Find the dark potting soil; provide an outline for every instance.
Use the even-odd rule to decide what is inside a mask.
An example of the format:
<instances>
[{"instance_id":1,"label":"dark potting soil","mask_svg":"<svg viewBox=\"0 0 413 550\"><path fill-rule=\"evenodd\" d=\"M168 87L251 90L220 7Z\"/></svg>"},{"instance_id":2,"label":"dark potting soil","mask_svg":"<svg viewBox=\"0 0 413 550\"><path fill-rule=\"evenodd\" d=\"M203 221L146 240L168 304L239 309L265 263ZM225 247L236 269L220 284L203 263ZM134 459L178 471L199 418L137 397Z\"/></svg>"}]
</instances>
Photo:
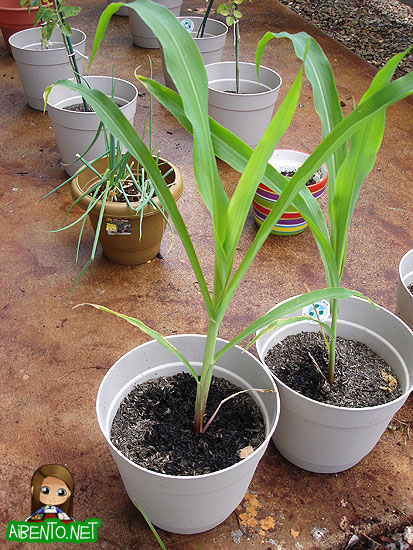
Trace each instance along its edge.
<instances>
[{"instance_id":1,"label":"dark potting soil","mask_svg":"<svg viewBox=\"0 0 413 550\"><path fill-rule=\"evenodd\" d=\"M314 359L326 378L328 371L328 356L324 340L321 333L302 332L298 334L289 336L269 350L265 358L265 363L278 378L289 387L305 396L320 402L337 406L358 408L378 405L394 400L402 394L402 390L395 374L385 361L375 354L372 350L362 343L338 337L336 351L335 380L331 386L317 370L310 356Z\"/></svg>"},{"instance_id":2,"label":"dark potting soil","mask_svg":"<svg viewBox=\"0 0 413 550\"><path fill-rule=\"evenodd\" d=\"M74 112L85 112L84 105L83 103L76 103L78 104L74 104L66 106L62 109ZM87 105L86 103L88 112L94 112L94 110L88 103Z\"/></svg>"},{"instance_id":3,"label":"dark potting soil","mask_svg":"<svg viewBox=\"0 0 413 550\"><path fill-rule=\"evenodd\" d=\"M413 283L409 284L411 285L407 285L409 286L407 287L410 293L413 295Z\"/></svg>"},{"instance_id":4,"label":"dark potting soil","mask_svg":"<svg viewBox=\"0 0 413 550\"><path fill-rule=\"evenodd\" d=\"M163 377L150 380L143 384L135 386L121 403L112 423L111 434L111 441L126 457L147 469L166 474L187 476L205 474L226 468L241 460L239 452L250 445L254 450L265 440L265 427L260 409L248 393L241 394L223 404L214 420L204 434L196 434L193 430L194 407L196 391L196 384L191 374L180 373L172 377ZM206 410L206 419L209 419L222 400L241 390L225 380L213 377Z\"/></svg>"},{"instance_id":5,"label":"dark potting soil","mask_svg":"<svg viewBox=\"0 0 413 550\"><path fill-rule=\"evenodd\" d=\"M296 170L288 170L290 171L285 170L280 172L282 175L290 178L293 177L296 172ZM321 181L316 179L316 174L315 174L306 182L306 186L312 185L313 184L318 182L316 181Z\"/></svg>"},{"instance_id":6,"label":"dark potting soil","mask_svg":"<svg viewBox=\"0 0 413 550\"><path fill-rule=\"evenodd\" d=\"M83 112L85 111L83 102L62 107L65 111L66 110L74 112ZM91 105L90 105L86 102L88 112L95 112ZM123 106L121 105L123 104L118 103L114 103L119 107Z\"/></svg>"},{"instance_id":7,"label":"dark potting soil","mask_svg":"<svg viewBox=\"0 0 413 550\"><path fill-rule=\"evenodd\" d=\"M135 202L139 202L141 199L141 195L137 189L132 181L124 181L122 183L123 189L126 194L128 199L131 203ZM115 197L115 193L113 191L112 195L108 195L108 200L122 203L126 203L126 199L124 194L122 193ZM104 193L106 189L106 184L102 184L99 189L97 197L98 196ZM94 191L88 194L93 197ZM154 192L153 199L157 196Z\"/></svg>"}]
</instances>

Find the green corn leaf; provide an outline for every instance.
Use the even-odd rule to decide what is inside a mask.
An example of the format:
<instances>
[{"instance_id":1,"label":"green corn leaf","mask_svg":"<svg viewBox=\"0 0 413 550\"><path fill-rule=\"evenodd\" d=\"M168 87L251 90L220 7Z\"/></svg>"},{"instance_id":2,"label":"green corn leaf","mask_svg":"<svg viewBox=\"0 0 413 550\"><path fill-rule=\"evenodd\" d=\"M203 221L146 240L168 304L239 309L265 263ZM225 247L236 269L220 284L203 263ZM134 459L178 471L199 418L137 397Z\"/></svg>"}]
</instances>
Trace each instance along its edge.
<instances>
[{"instance_id":1,"label":"green corn leaf","mask_svg":"<svg viewBox=\"0 0 413 550\"><path fill-rule=\"evenodd\" d=\"M190 371L196 380L198 382L198 376L192 366L182 353L174 346L162 335L138 319L133 317L122 314L101 305L90 303L80 304L76 307L87 305L91 306L99 310L116 316L126 321L139 329L152 338L158 341L161 346L175 355Z\"/></svg>"},{"instance_id":2,"label":"green corn leaf","mask_svg":"<svg viewBox=\"0 0 413 550\"><path fill-rule=\"evenodd\" d=\"M354 210L363 182L374 166L375 160L383 138L385 122L385 110L376 115L373 120L366 125L350 138L349 151L347 157L340 169L338 174L332 202L333 213L332 234L332 241L335 247L336 259L340 274L343 271L347 247L347 236ZM360 102L360 105L371 97L389 83L399 63L412 48L408 48L407 50L393 57L377 74Z\"/></svg>"},{"instance_id":3,"label":"green corn leaf","mask_svg":"<svg viewBox=\"0 0 413 550\"><path fill-rule=\"evenodd\" d=\"M283 327L297 322L304 321L310 321L314 324L315 319L309 316L302 315L304 316L300 316L285 318L277 319L269 324L265 328L258 332L245 348L247 350L263 335ZM318 324L332 337L334 333L330 326L325 323L320 321Z\"/></svg>"},{"instance_id":4,"label":"green corn leaf","mask_svg":"<svg viewBox=\"0 0 413 550\"><path fill-rule=\"evenodd\" d=\"M207 77L200 52L189 33L178 23L175 16L167 9L148 0L137 0L128 4L128 9L133 9L153 31L158 38L163 49L166 65L182 99L185 113L193 126L193 162L195 175L200 193L211 215L214 229L215 251L214 291L219 295L225 285L232 267L231 260L225 257L223 246L227 225L227 216L228 198L220 181L209 131ZM96 53L113 10L109 5L104 11L99 22L91 57L91 61Z\"/></svg>"},{"instance_id":5,"label":"green corn leaf","mask_svg":"<svg viewBox=\"0 0 413 550\"><path fill-rule=\"evenodd\" d=\"M305 57L304 65L306 74L312 86L313 90L314 105L322 124L322 134L323 138L331 132L331 131L343 118L337 91L331 67L324 53L316 41L306 33L302 32L295 34L291 34L286 32L276 33L267 32L258 44L256 54L256 63L258 67L266 45L273 38L287 38L292 41L296 55L299 59L303 60L308 42L309 44L308 52ZM329 172L329 187L334 186L335 178L339 168L345 157L347 152L345 143L337 149L331 160L327 158L327 164Z\"/></svg>"},{"instance_id":6,"label":"green corn leaf","mask_svg":"<svg viewBox=\"0 0 413 550\"><path fill-rule=\"evenodd\" d=\"M135 131L130 123L116 105L104 94L98 90L92 90L85 86L76 84L69 80L60 80L56 84L69 88L81 94L93 108L104 125L125 147L132 156L138 160L145 169L153 184L161 204L170 215L172 220L185 248L198 282L208 312L211 312L211 301L201 268L186 227L184 222L173 198L151 153Z\"/></svg>"},{"instance_id":7,"label":"green corn leaf","mask_svg":"<svg viewBox=\"0 0 413 550\"><path fill-rule=\"evenodd\" d=\"M256 148L252 153L248 162L243 171L228 208L228 228L225 246L228 256L234 256L236 248L255 194L256 190L264 175L268 161L272 154L277 144L289 126L296 109L301 87L302 67L273 118ZM232 134L227 134L229 145L233 145ZM273 208L272 212L276 209L279 201Z\"/></svg>"},{"instance_id":8,"label":"green corn leaf","mask_svg":"<svg viewBox=\"0 0 413 550\"><path fill-rule=\"evenodd\" d=\"M364 297L361 293L340 287L335 288L328 288L309 292L293 298L279 305L250 325L222 348L215 356L214 361L217 362L227 351L252 334L262 329L286 316L296 312L309 305L322 299L343 299L351 296Z\"/></svg>"}]
</instances>

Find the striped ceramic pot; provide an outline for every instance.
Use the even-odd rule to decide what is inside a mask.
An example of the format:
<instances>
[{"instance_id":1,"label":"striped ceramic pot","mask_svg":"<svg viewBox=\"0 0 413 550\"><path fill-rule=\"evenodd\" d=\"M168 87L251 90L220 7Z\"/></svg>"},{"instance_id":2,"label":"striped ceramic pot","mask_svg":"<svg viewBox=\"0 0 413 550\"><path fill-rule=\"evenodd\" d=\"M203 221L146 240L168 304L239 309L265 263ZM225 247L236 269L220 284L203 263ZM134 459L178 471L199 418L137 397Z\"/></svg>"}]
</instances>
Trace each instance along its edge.
<instances>
[{"instance_id":1,"label":"striped ceramic pot","mask_svg":"<svg viewBox=\"0 0 413 550\"><path fill-rule=\"evenodd\" d=\"M288 236L299 234L306 229L307 224L299 212L291 205L290 205L275 225L271 233L275 235ZM259 226L264 222L271 209L278 199L279 195L262 183L258 187L253 202L254 219ZM275 150L269 161L270 164L275 167L278 172L297 170L302 165L309 155L300 151L284 150ZM328 177L327 167L324 163L316 173L314 178L316 182L307 186L313 196L317 199L323 194L327 183Z\"/></svg>"}]
</instances>

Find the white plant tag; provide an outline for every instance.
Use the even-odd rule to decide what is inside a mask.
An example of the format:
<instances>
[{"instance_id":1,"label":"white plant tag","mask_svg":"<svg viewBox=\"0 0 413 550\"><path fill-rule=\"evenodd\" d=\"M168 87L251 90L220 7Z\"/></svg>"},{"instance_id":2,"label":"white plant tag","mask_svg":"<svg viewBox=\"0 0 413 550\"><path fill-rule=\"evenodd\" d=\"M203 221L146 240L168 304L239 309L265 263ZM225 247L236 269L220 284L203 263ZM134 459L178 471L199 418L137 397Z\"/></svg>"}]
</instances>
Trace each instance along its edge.
<instances>
[{"instance_id":1,"label":"white plant tag","mask_svg":"<svg viewBox=\"0 0 413 550\"><path fill-rule=\"evenodd\" d=\"M186 18L181 21L182 26L189 32L192 32L194 29L194 22L190 19Z\"/></svg>"},{"instance_id":2,"label":"white plant tag","mask_svg":"<svg viewBox=\"0 0 413 550\"><path fill-rule=\"evenodd\" d=\"M315 320L310 323L317 324L318 322L317 315L313 307L315 307L317 311L319 320L324 322L328 320L330 316L330 304L328 300L323 299L317 302L313 305L305 306L302 311L302 315L309 316Z\"/></svg>"}]
</instances>

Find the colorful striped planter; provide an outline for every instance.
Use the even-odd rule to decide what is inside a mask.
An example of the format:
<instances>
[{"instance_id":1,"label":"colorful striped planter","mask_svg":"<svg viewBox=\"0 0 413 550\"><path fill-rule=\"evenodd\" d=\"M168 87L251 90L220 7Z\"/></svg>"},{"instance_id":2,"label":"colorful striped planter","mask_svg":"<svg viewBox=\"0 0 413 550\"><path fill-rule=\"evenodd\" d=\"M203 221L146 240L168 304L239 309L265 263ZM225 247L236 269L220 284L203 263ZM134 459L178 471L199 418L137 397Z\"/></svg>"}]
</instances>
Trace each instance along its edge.
<instances>
[{"instance_id":1,"label":"colorful striped planter","mask_svg":"<svg viewBox=\"0 0 413 550\"><path fill-rule=\"evenodd\" d=\"M288 236L299 234L306 229L307 224L298 211L291 204L275 225L271 233L275 235ZM253 205L254 219L259 226L264 222L275 202L279 199L279 195L262 183L258 187L252 205ZM295 170L302 165L309 155L300 151L290 150L275 150L269 162L273 166L280 172L285 171ZM317 182L308 186L311 193L317 199L324 193L328 178L327 166L323 164L316 174Z\"/></svg>"}]
</instances>

